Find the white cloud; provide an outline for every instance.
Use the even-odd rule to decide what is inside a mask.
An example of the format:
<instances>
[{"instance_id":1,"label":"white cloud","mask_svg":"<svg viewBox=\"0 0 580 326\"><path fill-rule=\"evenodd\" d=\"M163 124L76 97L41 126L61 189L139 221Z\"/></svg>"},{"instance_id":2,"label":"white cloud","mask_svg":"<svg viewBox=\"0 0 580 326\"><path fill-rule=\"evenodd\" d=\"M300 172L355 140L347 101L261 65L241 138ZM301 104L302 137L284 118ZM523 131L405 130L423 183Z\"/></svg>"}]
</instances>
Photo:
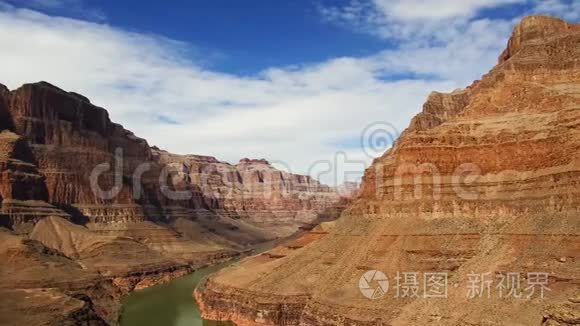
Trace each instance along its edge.
<instances>
[{"instance_id":1,"label":"white cloud","mask_svg":"<svg viewBox=\"0 0 580 326\"><path fill-rule=\"evenodd\" d=\"M481 10L500 7L509 5L526 3L526 0L351 0L348 5L340 7L320 7L321 15L328 21L345 24L386 39L390 39L420 45L425 42L447 42L470 27L471 21Z\"/></svg>"},{"instance_id":2,"label":"white cloud","mask_svg":"<svg viewBox=\"0 0 580 326\"><path fill-rule=\"evenodd\" d=\"M580 21L580 2L576 0L544 0L538 2L532 11L534 13L550 15L554 15L565 19L569 21L576 22Z\"/></svg>"},{"instance_id":3,"label":"white cloud","mask_svg":"<svg viewBox=\"0 0 580 326\"><path fill-rule=\"evenodd\" d=\"M452 41L471 26L473 22L483 19L480 15L487 9L491 9L501 12L504 7L514 5L520 5L522 9L509 19L500 19L486 18L503 23L513 23L521 19L524 15L541 14L554 15L572 21L580 20L580 2L573 0L352 0L345 6L321 6L319 9L322 16L326 21L339 24L395 42L404 47L413 46L431 46Z\"/></svg>"},{"instance_id":4,"label":"white cloud","mask_svg":"<svg viewBox=\"0 0 580 326\"><path fill-rule=\"evenodd\" d=\"M18 6L22 6L27 8L45 10L58 10L66 12L76 16L96 21L102 21L106 20L106 16L103 11L88 4L86 0L4 0L8 3ZM2 1L0 1L0 6L2 5Z\"/></svg>"},{"instance_id":5,"label":"white cloud","mask_svg":"<svg viewBox=\"0 0 580 326\"><path fill-rule=\"evenodd\" d=\"M384 15L390 17L403 21L431 20L438 19L436 20L455 18L471 18L478 12L483 9L490 8L494 8L499 6L525 2L527 0L375 0L376 6L382 11Z\"/></svg>"},{"instance_id":6,"label":"white cloud","mask_svg":"<svg viewBox=\"0 0 580 326\"><path fill-rule=\"evenodd\" d=\"M77 5L80 3L80 0L31 0L26 3L28 3L33 6L37 7L54 8L61 8L70 4Z\"/></svg>"},{"instance_id":7,"label":"white cloud","mask_svg":"<svg viewBox=\"0 0 580 326\"><path fill-rule=\"evenodd\" d=\"M0 82L14 88L24 83L45 80L65 89L86 95L96 104L108 109L112 118L148 141L173 152L211 155L234 162L243 157L264 158L283 163L294 172L306 174L314 163L323 160L334 161L336 151L346 152L349 159L370 162L358 144L360 135L366 126L376 121L388 121L401 131L407 126L410 119L419 110L427 95L433 90L446 91L465 86L491 68L506 42L511 28L511 21L482 19L462 21L438 35L439 42L405 42L400 48L387 50L365 58L339 57L321 63L290 68L273 67L253 76L241 77L212 71L204 67L203 61L191 56L191 45L157 36L133 33L104 24L51 16L32 11L2 6L0 11L0 67L2 74ZM486 6L479 1L473 1L454 12L438 12L439 16L452 17L469 15ZM411 35L425 28L406 23L395 28L407 29ZM353 18L368 8L359 2L360 9L348 9ZM325 175L321 178L328 183L339 182L344 178ZM393 9L402 17L410 16L402 7ZM332 9L326 9L327 18L332 17ZM410 77L402 80L392 75ZM334 15L344 14L335 8ZM429 37L430 31L422 30Z\"/></svg>"},{"instance_id":8,"label":"white cloud","mask_svg":"<svg viewBox=\"0 0 580 326\"><path fill-rule=\"evenodd\" d=\"M385 51L373 57L377 66L389 72L403 72L410 71L422 75L433 76L454 81L463 87L469 84L496 63L498 55L504 49L512 29L512 22L508 21L482 19L471 22L463 30L452 37L446 42L431 46L403 48Z\"/></svg>"}]
</instances>

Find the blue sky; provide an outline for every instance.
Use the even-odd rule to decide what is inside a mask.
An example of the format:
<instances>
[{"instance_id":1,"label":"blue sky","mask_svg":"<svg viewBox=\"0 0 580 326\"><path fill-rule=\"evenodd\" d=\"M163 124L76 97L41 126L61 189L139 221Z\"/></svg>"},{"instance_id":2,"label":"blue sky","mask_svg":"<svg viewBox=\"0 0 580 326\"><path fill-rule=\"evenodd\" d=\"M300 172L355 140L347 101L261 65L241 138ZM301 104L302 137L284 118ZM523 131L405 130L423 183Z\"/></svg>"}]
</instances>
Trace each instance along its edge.
<instances>
[{"instance_id":1,"label":"blue sky","mask_svg":"<svg viewBox=\"0 0 580 326\"><path fill-rule=\"evenodd\" d=\"M215 70L241 75L254 74L273 66L285 66L324 61L337 56L366 56L383 48L387 42L380 41L369 35L359 33L321 22L315 2L306 0L286 1L236 1L218 0L216 1L177 1L177 5L169 6L157 1L152 1L145 4L141 1L108 2L104 9L108 14L108 22L131 29L149 32L188 42L202 51L211 53L208 64Z\"/></svg>"},{"instance_id":2,"label":"blue sky","mask_svg":"<svg viewBox=\"0 0 580 326\"><path fill-rule=\"evenodd\" d=\"M308 173L330 184L342 182L347 174L360 173L373 157L381 155L385 148L369 146L376 140L363 137L382 135L389 139L401 132L420 108L431 91L449 91L466 86L493 67L505 45L513 27L522 16L537 13L555 15L577 23L580 17L580 2L568 0L306 0L280 1L254 0L172 1L170 6L159 1L19 0L0 0L0 82L13 89L26 82L45 80L65 89L84 94L96 104L107 108L112 118L154 145L179 153L207 154L232 163L243 157L265 158L294 173ZM325 173L329 170L357 170ZM338 164L337 157L349 164Z\"/></svg>"},{"instance_id":3,"label":"blue sky","mask_svg":"<svg viewBox=\"0 0 580 326\"><path fill-rule=\"evenodd\" d=\"M255 74L272 66L288 66L319 62L331 59L338 55L363 57L390 46L388 40L380 40L372 36L322 21L318 10L325 2L308 0L280 1L263 0L243 1L222 0L206 1L172 1L170 5L160 1L87 1L80 5L69 5L81 1L35 0L31 1L7 1L12 4L42 11L48 14L88 20L104 23L140 33L151 33L188 43L193 53L204 57L204 63L213 70L240 75ZM329 3L341 3L335 1Z\"/></svg>"}]
</instances>

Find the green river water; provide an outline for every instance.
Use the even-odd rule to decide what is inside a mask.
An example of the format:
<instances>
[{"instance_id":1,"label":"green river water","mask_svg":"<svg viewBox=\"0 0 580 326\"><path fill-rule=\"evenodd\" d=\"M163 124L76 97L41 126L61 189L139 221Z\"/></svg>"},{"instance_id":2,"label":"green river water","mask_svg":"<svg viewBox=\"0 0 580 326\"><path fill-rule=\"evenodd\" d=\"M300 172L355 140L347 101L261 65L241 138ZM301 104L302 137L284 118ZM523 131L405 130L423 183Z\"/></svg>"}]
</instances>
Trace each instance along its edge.
<instances>
[{"instance_id":1,"label":"green river water","mask_svg":"<svg viewBox=\"0 0 580 326\"><path fill-rule=\"evenodd\" d=\"M200 269L193 273L183 277L175 279L170 282L133 292L126 297L123 301L123 311L121 319L121 326L218 326L235 325L234 323L228 322L221 322L202 320L199 309L193 297L193 291L199 282L207 276L233 263L233 262L225 263Z\"/></svg>"},{"instance_id":2,"label":"green river water","mask_svg":"<svg viewBox=\"0 0 580 326\"><path fill-rule=\"evenodd\" d=\"M193 273L166 283L130 293L123 301L123 309L120 326L235 326L234 322L224 322L210 321L202 319L196 302L193 296L193 291L198 284L208 276L239 261L239 258L220 264L199 269ZM261 244L254 247L252 254L256 254L267 251L279 244L283 240L279 239ZM284 240L296 238L298 234Z\"/></svg>"}]
</instances>

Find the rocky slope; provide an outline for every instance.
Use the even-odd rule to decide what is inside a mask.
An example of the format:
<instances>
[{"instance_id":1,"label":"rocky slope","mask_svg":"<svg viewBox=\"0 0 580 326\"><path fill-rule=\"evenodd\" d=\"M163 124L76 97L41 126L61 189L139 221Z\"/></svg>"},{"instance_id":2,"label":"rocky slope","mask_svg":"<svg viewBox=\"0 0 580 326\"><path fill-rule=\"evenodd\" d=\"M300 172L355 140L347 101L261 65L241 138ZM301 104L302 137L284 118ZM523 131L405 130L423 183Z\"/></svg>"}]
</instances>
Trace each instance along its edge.
<instances>
[{"instance_id":1,"label":"rocky slope","mask_svg":"<svg viewBox=\"0 0 580 326\"><path fill-rule=\"evenodd\" d=\"M0 253L4 262L1 267L0 291L5 294L2 310L24 312L22 318L34 324L57 324L89 319L97 324L116 322L120 297L131 291L189 273L195 268L236 256L253 244L288 235L319 220L336 218L346 203L336 191L304 176L287 174L273 168L266 161L244 160L235 166L202 156L178 156L150 147L147 142L111 121L106 110L96 106L79 94L66 92L45 82L25 85L11 92L0 84L0 241L6 244ZM58 314L48 306L61 306L64 310ZM31 297L36 301L28 305L26 301Z\"/></svg>"},{"instance_id":2,"label":"rocky slope","mask_svg":"<svg viewBox=\"0 0 580 326\"><path fill-rule=\"evenodd\" d=\"M433 93L394 146L366 171L360 198L346 210L329 233L297 249L253 258L219 272L194 292L205 317L218 320L232 320L241 325L573 325L580 323L580 153L580 27L554 18L537 16L526 18L517 26L497 66L470 87L449 94ZM389 282L389 289L380 288L382 279L363 278L369 270L383 271ZM375 296L373 300L365 297L361 288ZM505 279L513 280L509 288Z\"/></svg>"}]
</instances>

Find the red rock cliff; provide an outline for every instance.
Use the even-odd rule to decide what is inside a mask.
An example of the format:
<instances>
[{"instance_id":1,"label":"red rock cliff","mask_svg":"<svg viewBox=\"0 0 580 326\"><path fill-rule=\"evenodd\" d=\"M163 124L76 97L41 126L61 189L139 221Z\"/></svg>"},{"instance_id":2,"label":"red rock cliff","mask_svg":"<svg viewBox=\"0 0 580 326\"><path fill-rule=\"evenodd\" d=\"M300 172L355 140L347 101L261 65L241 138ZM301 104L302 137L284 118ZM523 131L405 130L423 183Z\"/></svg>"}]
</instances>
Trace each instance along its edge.
<instances>
[{"instance_id":1,"label":"red rock cliff","mask_svg":"<svg viewBox=\"0 0 580 326\"><path fill-rule=\"evenodd\" d=\"M4 299L0 307L0 315L22 314L21 323L42 323L56 324L93 321L96 325L116 322L121 297L131 291L181 276L199 266L222 261L240 254L251 245L291 234L321 218L337 217L345 204L336 193L308 177L286 174L273 168L265 161L244 160L235 166L202 156L180 156L150 148L147 142L111 121L106 110L96 106L79 94L66 92L45 82L25 85L11 92L0 84L0 240L1 245L0 293ZM42 307L61 307L62 312ZM40 306L31 313L30 305ZM36 298L30 302L30 292Z\"/></svg>"},{"instance_id":2,"label":"red rock cliff","mask_svg":"<svg viewBox=\"0 0 580 326\"><path fill-rule=\"evenodd\" d=\"M75 93L68 93L47 83L28 84L10 93L2 86L2 105L0 109L4 124L12 130L15 137L24 136L28 141L30 163L36 165L41 176L42 187L21 187L28 189L46 189L48 197L39 198L72 214L77 214L93 223L155 221L169 222L182 218L224 214L228 217L246 217L259 223L262 218L283 223L297 216L276 215L275 211L302 211L310 216L301 222L312 222L318 214L339 200L339 196L328 187L322 186L308 177L285 174L276 170L263 161L243 160L234 167L216 160L200 160L201 156L178 156L150 148L146 141L137 137L119 125L111 122L107 111L92 104L89 100ZM108 164L108 168L98 175L98 187L104 190L114 189L118 183L118 194L110 197L96 195L90 177L96 166ZM167 174L169 190L185 190L190 194L186 198L172 198L162 191L159 179L163 172ZM282 197L282 186L293 191L286 199ZM290 233L298 228L297 221L294 226L283 230L282 234ZM136 173L144 164L148 164L142 175L135 179ZM122 166L116 180L114 172L119 162ZM189 179L179 180L185 173ZM7 146L18 143L6 141ZM122 162L115 157L119 152ZM229 192L226 197L223 191L227 188ZM250 193L252 200L245 198ZM270 181L263 178L275 178Z\"/></svg>"}]
</instances>

